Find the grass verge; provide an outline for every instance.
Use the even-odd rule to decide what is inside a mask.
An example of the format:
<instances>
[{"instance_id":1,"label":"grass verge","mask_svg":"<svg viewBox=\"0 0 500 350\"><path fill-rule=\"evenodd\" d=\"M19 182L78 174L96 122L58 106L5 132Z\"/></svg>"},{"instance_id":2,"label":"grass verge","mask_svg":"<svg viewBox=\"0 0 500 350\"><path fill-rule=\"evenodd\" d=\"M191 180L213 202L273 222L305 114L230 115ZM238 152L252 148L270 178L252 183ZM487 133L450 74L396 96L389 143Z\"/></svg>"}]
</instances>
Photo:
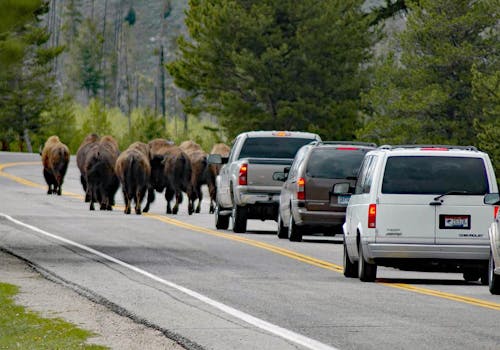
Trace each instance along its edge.
<instances>
[{"instance_id":1,"label":"grass verge","mask_svg":"<svg viewBox=\"0 0 500 350\"><path fill-rule=\"evenodd\" d=\"M86 344L86 340L94 334L91 332L77 328L76 326L61 319L56 318L52 319L43 318L34 312L28 311L23 307L15 304L13 298L18 292L18 287L10 284L0 283L0 349L90 349L94 350L101 349L108 349L105 347Z\"/></svg>"}]
</instances>

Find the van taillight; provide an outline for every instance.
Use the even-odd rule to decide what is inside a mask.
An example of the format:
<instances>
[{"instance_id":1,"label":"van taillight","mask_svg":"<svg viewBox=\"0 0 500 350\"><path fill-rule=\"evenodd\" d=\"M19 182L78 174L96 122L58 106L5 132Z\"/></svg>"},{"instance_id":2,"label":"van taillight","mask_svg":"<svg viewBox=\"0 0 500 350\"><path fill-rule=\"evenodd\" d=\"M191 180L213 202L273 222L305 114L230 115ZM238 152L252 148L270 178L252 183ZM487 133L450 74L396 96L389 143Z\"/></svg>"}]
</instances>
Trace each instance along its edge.
<instances>
[{"instance_id":1,"label":"van taillight","mask_svg":"<svg viewBox=\"0 0 500 350\"><path fill-rule=\"evenodd\" d=\"M500 207L499 206L495 206L494 209L494 218L496 218L499 212Z\"/></svg>"},{"instance_id":2,"label":"van taillight","mask_svg":"<svg viewBox=\"0 0 500 350\"><path fill-rule=\"evenodd\" d=\"M301 177L297 181L297 199L300 200L305 200L305 179Z\"/></svg>"},{"instance_id":3,"label":"van taillight","mask_svg":"<svg viewBox=\"0 0 500 350\"><path fill-rule=\"evenodd\" d=\"M376 204L371 204L369 205L368 214L368 228L376 228Z\"/></svg>"},{"instance_id":4,"label":"van taillight","mask_svg":"<svg viewBox=\"0 0 500 350\"><path fill-rule=\"evenodd\" d=\"M240 166L239 175L239 185L247 185L247 180L248 166L247 164L243 164Z\"/></svg>"}]
</instances>

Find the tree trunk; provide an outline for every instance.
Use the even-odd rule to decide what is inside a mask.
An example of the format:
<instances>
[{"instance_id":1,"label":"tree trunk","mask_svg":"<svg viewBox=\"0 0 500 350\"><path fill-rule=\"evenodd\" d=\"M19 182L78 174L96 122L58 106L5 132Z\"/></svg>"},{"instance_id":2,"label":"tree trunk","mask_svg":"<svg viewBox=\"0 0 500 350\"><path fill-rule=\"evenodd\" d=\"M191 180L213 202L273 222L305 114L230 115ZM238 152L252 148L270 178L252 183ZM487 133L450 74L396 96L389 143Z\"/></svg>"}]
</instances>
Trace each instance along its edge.
<instances>
[{"instance_id":1,"label":"tree trunk","mask_svg":"<svg viewBox=\"0 0 500 350\"><path fill-rule=\"evenodd\" d=\"M28 129L24 129L23 140L24 138L24 142L26 145L28 154L29 153L33 153L32 145L31 142Z\"/></svg>"}]
</instances>

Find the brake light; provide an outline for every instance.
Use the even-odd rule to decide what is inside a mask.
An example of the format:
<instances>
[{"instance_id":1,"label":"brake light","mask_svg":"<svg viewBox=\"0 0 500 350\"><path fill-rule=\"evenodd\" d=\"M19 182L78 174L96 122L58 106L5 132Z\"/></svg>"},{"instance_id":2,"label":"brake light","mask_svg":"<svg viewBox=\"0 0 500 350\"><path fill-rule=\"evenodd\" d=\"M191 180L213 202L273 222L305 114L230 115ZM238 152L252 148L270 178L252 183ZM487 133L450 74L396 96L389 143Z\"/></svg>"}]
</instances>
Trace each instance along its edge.
<instances>
[{"instance_id":1,"label":"brake light","mask_svg":"<svg viewBox=\"0 0 500 350\"><path fill-rule=\"evenodd\" d=\"M297 181L297 199L300 200L305 200L305 179L301 177Z\"/></svg>"},{"instance_id":2,"label":"brake light","mask_svg":"<svg viewBox=\"0 0 500 350\"><path fill-rule=\"evenodd\" d=\"M420 150L425 151L449 151L449 149L448 148L438 147L422 147L424 148L420 148Z\"/></svg>"},{"instance_id":3,"label":"brake light","mask_svg":"<svg viewBox=\"0 0 500 350\"><path fill-rule=\"evenodd\" d=\"M337 147L336 150L346 151L350 151L359 150L359 148L355 147Z\"/></svg>"},{"instance_id":4,"label":"brake light","mask_svg":"<svg viewBox=\"0 0 500 350\"><path fill-rule=\"evenodd\" d=\"M495 206L494 209L494 220L498 215L500 207L499 206Z\"/></svg>"},{"instance_id":5,"label":"brake light","mask_svg":"<svg viewBox=\"0 0 500 350\"><path fill-rule=\"evenodd\" d=\"M248 166L247 164L243 164L240 166L239 173L239 185L247 185Z\"/></svg>"},{"instance_id":6,"label":"brake light","mask_svg":"<svg viewBox=\"0 0 500 350\"><path fill-rule=\"evenodd\" d=\"M368 210L368 228L376 228L376 204L370 204Z\"/></svg>"}]
</instances>

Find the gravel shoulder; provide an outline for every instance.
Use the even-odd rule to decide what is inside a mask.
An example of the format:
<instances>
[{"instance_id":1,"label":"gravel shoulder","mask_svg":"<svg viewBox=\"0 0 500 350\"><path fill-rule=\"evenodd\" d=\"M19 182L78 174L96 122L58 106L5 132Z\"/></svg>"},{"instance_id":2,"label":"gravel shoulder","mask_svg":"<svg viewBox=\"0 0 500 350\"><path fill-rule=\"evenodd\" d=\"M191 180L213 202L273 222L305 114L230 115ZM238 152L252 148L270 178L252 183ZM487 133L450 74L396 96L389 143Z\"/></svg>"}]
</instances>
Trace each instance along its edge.
<instances>
[{"instance_id":1,"label":"gravel shoulder","mask_svg":"<svg viewBox=\"0 0 500 350\"><path fill-rule=\"evenodd\" d=\"M159 349L176 350L184 348L175 342L169 339L161 332L137 323L126 317L118 315L104 306L93 302L82 296L70 288L47 279L24 261L15 257L4 251L0 250L0 281L18 286L20 291L15 298L16 303L38 313L47 318L61 318L97 335L88 340L89 344L94 344L106 346L112 349Z\"/></svg>"}]
</instances>

